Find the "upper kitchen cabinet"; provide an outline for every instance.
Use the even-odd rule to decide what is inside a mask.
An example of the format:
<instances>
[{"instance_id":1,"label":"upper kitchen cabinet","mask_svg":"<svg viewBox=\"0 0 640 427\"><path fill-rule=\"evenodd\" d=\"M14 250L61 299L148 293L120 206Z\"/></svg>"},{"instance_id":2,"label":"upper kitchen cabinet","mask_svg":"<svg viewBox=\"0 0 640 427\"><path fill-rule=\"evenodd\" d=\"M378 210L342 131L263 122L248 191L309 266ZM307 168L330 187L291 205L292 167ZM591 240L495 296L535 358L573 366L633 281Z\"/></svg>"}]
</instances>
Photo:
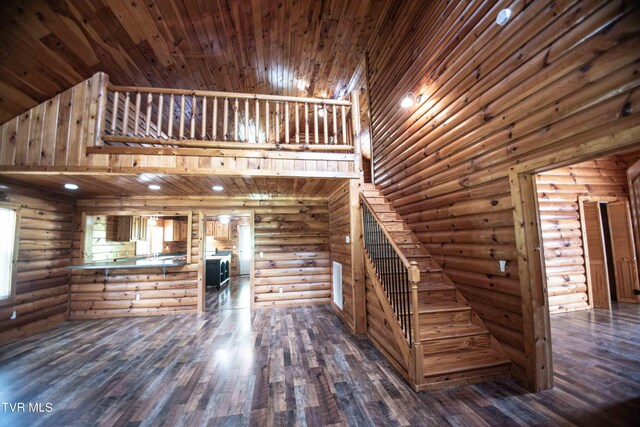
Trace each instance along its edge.
<instances>
[{"instance_id":1,"label":"upper kitchen cabinet","mask_svg":"<svg viewBox=\"0 0 640 427\"><path fill-rule=\"evenodd\" d=\"M224 222L216 220L217 221L207 221L206 230L206 235L211 236L217 240L230 240L231 236L231 228L229 222Z\"/></svg>"},{"instance_id":2,"label":"upper kitchen cabinet","mask_svg":"<svg viewBox=\"0 0 640 427\"><path fill-rule=\"evenodd\" d=\"M116 240L121 242L145 240L147 239L147 225L148 221L147 218L139 216L119 216L117 224Z\"/></svg>"},{"instance_id":3,"label":"upper kitchen cabinet","mask_svg":"<svg viewBox=\"0 0 640 427\"><path fill-rule=\"evenodd\" d=\"M188 236L188 224L186 219L164 219L164 241L182 241L187 240Z\"/></svg>"}]
</instances>

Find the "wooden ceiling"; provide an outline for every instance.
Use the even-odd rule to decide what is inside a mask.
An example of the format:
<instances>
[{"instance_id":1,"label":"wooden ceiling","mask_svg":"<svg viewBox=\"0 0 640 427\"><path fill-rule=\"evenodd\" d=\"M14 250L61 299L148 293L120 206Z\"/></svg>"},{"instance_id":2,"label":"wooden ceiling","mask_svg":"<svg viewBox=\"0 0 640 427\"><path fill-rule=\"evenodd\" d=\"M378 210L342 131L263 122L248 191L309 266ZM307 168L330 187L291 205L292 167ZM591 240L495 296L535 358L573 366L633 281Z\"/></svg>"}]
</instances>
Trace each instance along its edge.
<instances>
[{"instance_id":1,"label":"wooden ceiling","mask_svg":"<svg viewBox=\"0 0 640 427\"><path fill-rule=\"evenodd\" d=\"M335 97L348 88L350 81L371 37L397 0L212 0L154 0L142 1L120 0L5 0L0 3L0 124L100 71L106 72L114 84L304 96Z\"/></svg>"},{"instance_id":2,"label":"wooden ceiling","mask_svg":"<svg viewBox=\"0 0 640 427\"><path fill-rule=\"evenodd\" d=\"M79 198L110 197L143 196L206 196L239 197L251 199L263 199L289 197L328 197L346 181L339 179L302 178L276 178L216 176L212 177L201 176L157 175L144 174L140 175L55 175L33 174L16 174L11 176L4 175L0 176L0 193L5 185L10 188L12 184L20 184L62 194L69 195ZM72 183L79 186L78 190L72 191L64 189L64 183ZM211 190L214 185L221 185L224 189L219 192ZM148 189L151 184L160 185L160 190Z\"/></svg>"}]
</instances>

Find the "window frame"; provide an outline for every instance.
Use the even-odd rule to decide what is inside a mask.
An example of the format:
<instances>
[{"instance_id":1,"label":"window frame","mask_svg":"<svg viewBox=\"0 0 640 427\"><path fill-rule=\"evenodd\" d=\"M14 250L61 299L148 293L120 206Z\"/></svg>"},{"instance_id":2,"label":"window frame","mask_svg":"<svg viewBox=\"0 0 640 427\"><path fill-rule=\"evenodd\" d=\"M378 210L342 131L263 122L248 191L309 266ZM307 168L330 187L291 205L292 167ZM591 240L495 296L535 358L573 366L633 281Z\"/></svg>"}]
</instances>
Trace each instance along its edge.
<instances>
[{"instance_id":1,"label":"window frame","mask_svg":"<svg viewBox=\"0 0 640 427\"><path fill-rule=\"evenodd\" d=\"M7 209L15 211L15 219L14 242L13 255L11 264L12 266L12 273L9 291L8 295L4 297L0 296L0 302L5 303L10 302L16 298L16 290L18 267L19 249L20 233L21 215L22 205L18 204L4 202L0 202L0 208Z\"/></svg>"}]
</instances>

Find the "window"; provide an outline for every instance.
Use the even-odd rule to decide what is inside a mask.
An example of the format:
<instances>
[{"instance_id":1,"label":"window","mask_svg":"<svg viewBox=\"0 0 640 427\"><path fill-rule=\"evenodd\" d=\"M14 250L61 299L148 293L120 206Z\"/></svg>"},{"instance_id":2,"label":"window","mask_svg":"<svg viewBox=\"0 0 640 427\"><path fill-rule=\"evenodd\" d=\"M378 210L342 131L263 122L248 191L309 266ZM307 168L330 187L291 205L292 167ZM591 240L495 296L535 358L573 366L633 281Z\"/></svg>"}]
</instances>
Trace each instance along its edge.
<instances>
[{"instance_id":1,"label":"window","mask_svg":"<svg viewBox=\"0 0 640 427\"><path fill-rule=\"evenodd\" d=\"M15 295L15 283L17 260L17 252L19 217L19 207L4 204L0 204L0 223L5 233L2 239L0 239L0 299L6 299Z\"/></svg>"},{"instance_id":2,"label":"window","mask_svg":"<svg viewBox=\"0 0 640 427\"><path fill-rule=\"evenodd\" d=\"M152 225L148 225L147 230L147 240L136 241L136 255L140 256L143 255L150 256L155 254L159 254L163 252L164 234L164 228L161 226Z\"/></svg>"}]
</instances>

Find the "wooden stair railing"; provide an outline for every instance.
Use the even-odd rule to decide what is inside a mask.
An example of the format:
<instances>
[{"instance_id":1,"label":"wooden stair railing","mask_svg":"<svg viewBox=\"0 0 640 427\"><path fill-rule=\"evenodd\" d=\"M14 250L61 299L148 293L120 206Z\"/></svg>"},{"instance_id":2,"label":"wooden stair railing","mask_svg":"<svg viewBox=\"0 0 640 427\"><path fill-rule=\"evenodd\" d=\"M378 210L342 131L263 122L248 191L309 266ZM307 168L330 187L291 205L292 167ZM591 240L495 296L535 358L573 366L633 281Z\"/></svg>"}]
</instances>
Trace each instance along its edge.
<instances>
[{"instance_id":1,"label":"wooden stair railing","mask_svg":"<svg viewBox=\"0 0 640 427\"><path fill-rule=\"evenodd\" d=\"M436 262L380 191L371 184L365 184L360 197L362 202L364 239L365 267L377 300L372 307L375 330L369 336L376 345L412 386L416 390L430 390L478 382L511 375L511 363L499 344L453 283ZM385 324L389 327L385 344L380 342L379 321L374 319L380 312L378 305L382 308Z\"/></svg>"},{"instance_id":2,"label":"wooden stair railing","mask_svg":"<svg viewBox=\"0 0 640 427\"><path fill-rule=\"evenodd\" d=\"M242 148L344 152L354 152L351 124L351 101L341 100L206 91L110 85L108 89L104 130L102 138L105 144L138 144L177 147L222 148Z\"/></svg>"}]
</instances>

